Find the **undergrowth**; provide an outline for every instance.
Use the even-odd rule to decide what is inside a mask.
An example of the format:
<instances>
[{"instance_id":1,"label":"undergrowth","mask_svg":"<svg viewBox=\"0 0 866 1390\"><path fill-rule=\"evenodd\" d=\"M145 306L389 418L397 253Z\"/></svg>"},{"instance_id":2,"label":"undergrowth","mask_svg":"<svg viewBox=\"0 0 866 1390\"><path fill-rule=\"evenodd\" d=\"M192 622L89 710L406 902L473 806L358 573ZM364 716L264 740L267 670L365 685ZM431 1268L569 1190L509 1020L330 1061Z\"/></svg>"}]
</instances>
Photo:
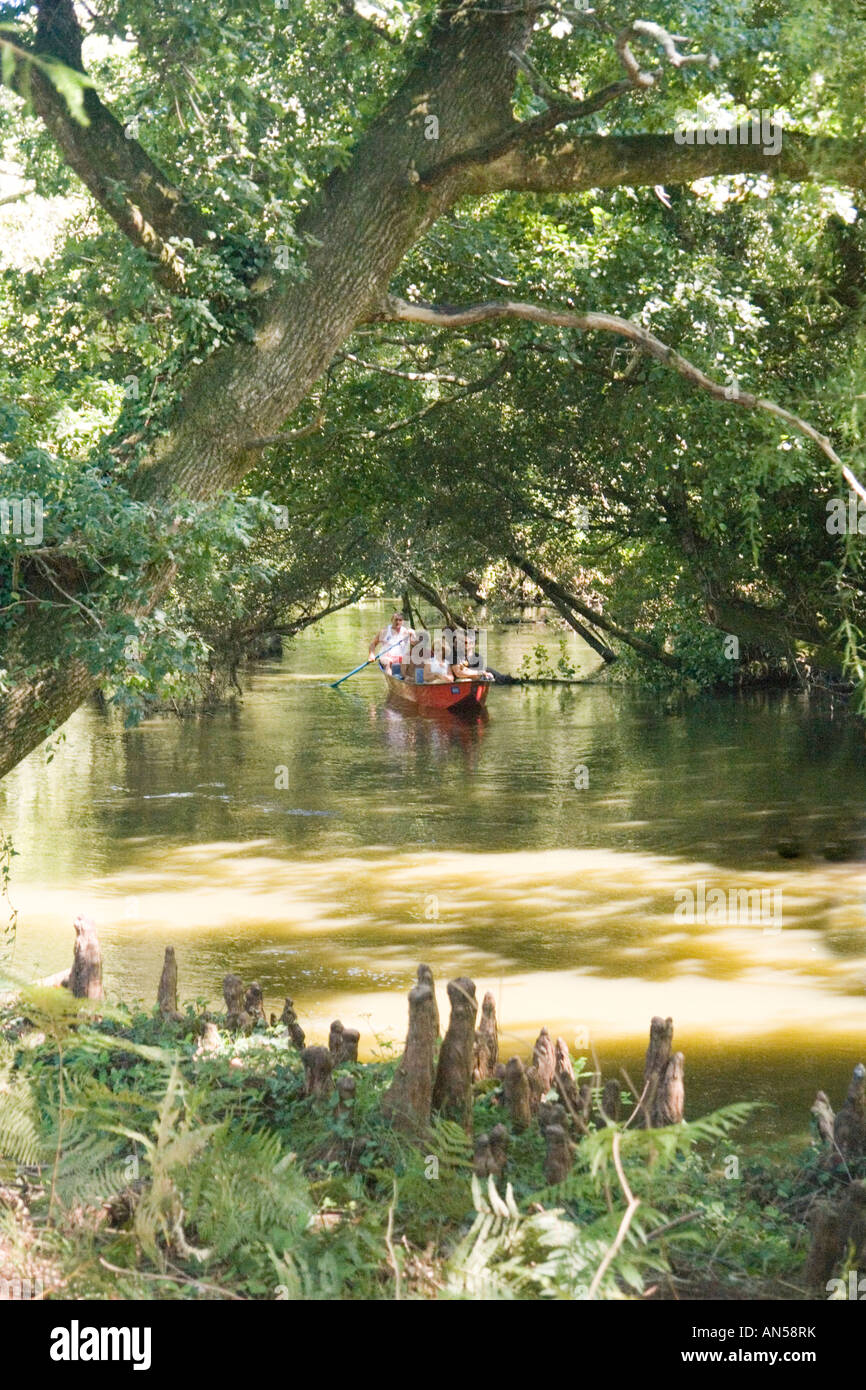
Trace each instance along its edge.
<instances>
[{"instance_id":1,"label":"undergrowth","mask_svg":"<svg viewBox=\"0 0 866 1390\"><path fill-rule=\"evenodd\" d=\"M39 1274L47 1297L113 1299L617 1299L633 1297L804 1297L801 1282L808 1212L817 1190L834 1180L819 1168L813 1150L803 1158L739 1159L743 1177L730 1178L731 1136L754 1107L739 1103L689 1124L654 1131L612 1125L591 1132L577 1147L573 1172L557 1187L544 1185L544 1141L536 1127L512 1136L503 1180L475 1178L472 1142L458 1125L439 1119L419 1144L396 1132L381 1116L380 1099L393 1077L395 1059L349 1065L357 1084L352 1114L340 1114L336 1094L326 1102L304 1097L301 1060L281 1028L263 1028L240 1039L221 1032L219 1052L199 1054L199 1021L193 1007L175 1024L129 1009L74 1000L62 989L28 989L0 1014L0 1280ZM474 1133L485 1132L506 1117L495 1081L477 1087Z\"/></svg>"}]
</instances>

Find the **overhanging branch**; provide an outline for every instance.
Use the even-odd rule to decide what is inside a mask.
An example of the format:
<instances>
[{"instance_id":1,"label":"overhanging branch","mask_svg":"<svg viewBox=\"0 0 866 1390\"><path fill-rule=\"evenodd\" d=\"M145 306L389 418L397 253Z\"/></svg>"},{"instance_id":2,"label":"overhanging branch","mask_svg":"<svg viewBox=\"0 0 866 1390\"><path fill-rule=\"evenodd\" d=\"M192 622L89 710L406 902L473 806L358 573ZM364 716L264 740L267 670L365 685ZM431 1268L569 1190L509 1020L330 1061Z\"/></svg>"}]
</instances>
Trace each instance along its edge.
<instances>
[{"instance_id":1,"label":"overhanging branch","mask_svg":"<svg viewBox=\"0 0 866 1390\"><path fill-rule=\"evenodd\" d=\"M619 136L560 132L474 163L466 162L462 193L480 196L496 192L570 193L607 188L686 185L704 178L747 175L797 182L831 183L866 191L866 142L814 137L785 129L779 154L767 153L761 144L702 144L689 136L684 144L676 141L674 133Z\"/></svg>"},{"instance_id":2,"label":"overhanging branch","mask_svg":"<svg viewBox=\"0 0 866 1390\"><path fill-rule=\"evenodd\" d=\"M730 386L714 381L698 367L640 325L618 316L598 312L577 313L567 310L552 310L520 301L489 301L462 308L445 308L423 304L414 304L389 294L383 302L377 319L419 323L436 327L465 328L497 318L510 318L584 332L598 331L616 334L630 341L649 356L676 372L692 385L730 406L762 411L781 421L817 445L826 458L841 470L843 465L828 438L801 417L769 400L738 389L732 395Z\"/></svg>"}]
</instances>

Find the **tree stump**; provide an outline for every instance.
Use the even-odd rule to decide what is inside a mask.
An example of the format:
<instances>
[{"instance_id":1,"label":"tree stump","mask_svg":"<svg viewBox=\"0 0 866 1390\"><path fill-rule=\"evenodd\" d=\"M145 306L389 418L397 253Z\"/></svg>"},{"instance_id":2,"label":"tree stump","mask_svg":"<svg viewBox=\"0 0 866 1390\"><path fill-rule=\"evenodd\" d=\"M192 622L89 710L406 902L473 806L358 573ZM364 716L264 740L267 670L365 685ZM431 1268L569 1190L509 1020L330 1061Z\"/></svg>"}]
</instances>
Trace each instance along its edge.
<instances>
[{"instance_id":1,"label":"tree stump","mask_svg":"<svg viewBox=\"0 0 866 1390\"><path fill-rule=\"evenodd\" d=\"M237 975L230 973L223 978L223 992L227 1013L226 1026L229 1031L246 1031L252 1027L253 1021L251 1015L247 1013L244 1007L245 988L241 979Z\"/></svg>"},{"instance_id":2,"label":"tree stump","mask_svg":"<svg viewBox=\"0 0 866 1390\"><path fill-rule=\"evenodd\" d=\"M673 1023L671 1018L654 1017L651 1024L650 1039L645 1062L643 1098L640 1103L638 1121L642 1127L660 1127L682 1122L684 1110L684 1053L672 1053Z\"/></svg>"},{"instance_id":3,"label":"tree stump","mask_svg":"<svg viewBox=\"0 0 866 1390\"><path fill-rule=\"evenodd\" d=\"M177 1000L177 967L174 948L170 946L165 948L164 963L157 994L157 1009L164 1017L179 1018Z\"/></svg>"},{"instance_id":4,"label":"tree stump","mask_svg":"<svg viewBox=\"0 0 866 1390\"><path fill-rule=\"evenodd\" d=\"M573 1147L564 1128L558 1125L549 1125L544 1131L546 1147L544 1166L545 1181L551 1186L565 1181L573 1168Z\"/></svg>"},{"instance_id":5,"label":"tree stump","mask_svg":"<svg viewBox=\"0 0 866 1390\"><path fill-rule=\"evenodd\" d=\"M341 1020L335 1020L330 1024L328 1047L334 1059L335 1063L339 1062L342 1055L343 1041L343 1026Z\"/></svg>"},{"instance_id":6,"label":"tree stump","mask_svg":"<svg viewBox=\"0 0 866 1390\"><path fill-rule=\"evenodd\" d=\"M825 1145L834 1148L835 1144L835 1115L827 1095L823 1091L819 1091L811 1108L810 1114L814 1117L818 1134Z\"/></svg>"},{"instance_id":7,"label":"tree stump","mask_svg":"<svg viewBox=\"0 0 866 1390\"><path fill-rule=\"evenodd\" d=\"M479 1081L494 1076L498 1059L498 1033L495 1003L495 998L491 992L487 992L484 997L479 1027L475 1034L473 1080Z\"/></svg>"},{"instance_id":8,"label":"tree stump","mask_svg":"<svg viewBox=\"0 0 866 1390\"><path fill-rule=\"evenodd\" d=\"M336 1119L352 1119L356 1090L356 1078L348 1073L343 1073L337 1079L336 1083L338 1095L338 1101L336 1109Z\"/></svg>"},{"instance_id":9,"label":"tree stump","mask_svg":"<svg viewBox=\"0 0 866 1390\"><path fill-rule=\"evenodd\" d=\"M435 994L435 983L432 970L427 964L420 964L417 968L417 984L428 986L431 991L433 999L433 1012L435 1020L435 1033L434 1040L439 1038L441 1031L438 1007Z\"/></svg>"},{"instance_id":10,"label":"tree stump","mask_svg":"<svg viewBox=\"0 0 866 1390\"><path fill-rule=\"evenodd\" d=\"M333 1058L328 1048L321 1046L309 1046L302 1051L301 1058L305 1071L305 1082L304 1093L306 1097L327 1098L333 1090Z\"/></svg>"},{"instance_id":11,"label":"tree stump","mask_svg":"<svg viewBox=\"0 0 866 1390\"><path fill-rule=\"evenodd\" d=\"M75 940L73 962L70 973L68 987L74 997L98 1000L103 999L102 970L101 951L95 926L92 920L79 915L74 921Z\"/></svg>"},{"instance_id":12,"label":"tree stump","mask_svg":"<svg viewBox=\"0 0 866 1390\"><path fill-rule=\"evenodd\" d=\"M334 1020L330 1027L328 1047L334 1058L335 1065L357 1062L360 1033L356 1030L344 1028L340 1020Z\"/></svg>"},{"instance_id":13,"label":"tree stump","mask_svg":"<svg viewBox=\"0 0 866 1390\"><path fill-rule=\"evenodd\" d=\"M252 982L247 989L244 997L243 1010L255 1021L261 1018L264 1022L265 1016L262 988L258 982Z\"/></svg>"},{"instance_id":14,"label":"tree stump","mask_svg":"<svg viewBox=\"0 0 866 1390\"><path fill-rule=\"evenodd\" d=\"M547 1094L553 1085L556 1068L556 1058L554 1046L546 1026L542 1028L534 1045L532 1057L532 1064L537 1070L540 1088L540 1094L542 1098Z\"/></svg>"},{"instance_id":15,"label":"tree stump","mask_svg":"<svg viewBox=\"0 0 866 1390\"><path fill-rule=\"evenodd\" d=\"M567 1043L561 1038L557 1038L554 1050L555 1062L554 1085L567 1114L571 1129L578 1138L588 1132L588 1126L583 1117L583 1104L575 1079L573 1066Z\"/></svg>"},{"instance_id":16,"label":"tree stump","mask_svg":"<svg viewBox=\"0 0 866 1390\"><path fill-rule=\"evenodd\" d=\"M395 1128L410 1134L421 1134L429 1127L434 1078L434 1051L437 1035L438 1016L432 987L425 983L416 985L409 993L409 1023L404 1053L398 1065L391 1085L382 1100L382 1111Z\"/></svg>"},{"instance_id":17,"label":"tree stump","mask_svg":"<svg viewBox=\"0 0 866 1390\"><path fill-rule=\"evenodd\" d=\"M854 1068L846 1099L835 1118L834 1127L834 1139L836 1148L843 1159L850 1160L866 1156L866 1068L859 1062Z\"/></svg>"},{"instance_id":18,"label":"tree stump","mask_svg":"<svg viewBox=\"0 0 866 1390\"><path fill-rule=\"evenodd\" d=\"M534 1117L537 1113L545 1093L542 1087L542 1081L538 1069L534 1064L524 1070L529 1093L530 1112Z\"/></svg>"},{"instance_id":19,"label":"tree stump","mask_svg":"<svg viewBox=\"0 0 866 1390\"><path fill-rule=\"evenodd\" d=\"M491 1159L494 1165L494 1176L499 1177L503 1176L507 1163L507 1156L509 1137L506 1127L500 1123L493 1127L489 1135Z\"/></svg>"},{"instance_id":20,"label":"tree stump","mask_svg":"<svg viewBox=\"0 0 866 1390\"><path fill-rule=\"evenodd\" d=\"M622 1113L621 1090L619 1083L612 1078L604 1086L601 1103L601 1115L599 1123L603 1126L612 1123L616 1124L621 1121Z\"/></svg>"},{"instance_id":21,"label":"tree stump","mask_svg":"<svg viewBox=\"0 0 866 1390\"><path fill-rule=\"evenodd\" d=\"M476 1176L482 1179L495 1174L495 1163L492 1155L489 1135L485 1133L478 1136L475 1142L473 1169Z\"/></svg>"},{"instance_id":22,"label":"tree stump","mask_svg":"<svg viewBox=\"0 0 866 1390\"><path fill-rule=\"evenodd\" d=\"M505 1101L513 1129L519 1132L528 1128L531 1122L530 1092L525 1069L520 1057L512 1057L506 1065L503 1086Z\"/></svg>"},{"instance_id":23,"label":"tree stump","mask_svg":"<svg viewBox=\"0 0 866 1390\"><path fill-rule=\"evenodd\" d=\"M303 1050L305 1043L305 1034L299 1023L293 1007L293 1000L286 997L280 1020L281 1024L287 1027L291 1041L298 1050Z\"/></svg>"},{"instance_id":24,"label":"tree stump","mask_svg":"<svg viewBox=\"0 0 866 1390\"><path fill-rule=\"evenodd\" d=\"M866 1185L857 1181L848 1187L842 1200L835 1204L823 1201L815 1210L812 1219L812 1241L805 1269L805 1281L811 1289L825 1289L835 1270L851 1251L851 1265L858 1271L866 1259Z\"/></svg>"},{"instance_id":25,"label":"tree stump","mask_svg":"<svg viewBox=\"0 0 866 1390\"><path fill-rule=\"evenodd\" d=\"M460 1124L469 1132L472 1125L472 1074L477 1006L474 983L470 978L462 977L448 983L447 989L451 1006L449 1024L440 1052L433 1091L432 1106L434 1111Z\"/></svg>"},{"instance_id":26,"label":"tree stump","mask_svg":"<svg viewBox=\"0 0 866 1390\"><path fill-rule=\"evenodd\" d=\"M539 1129L543 1134L546 1129L553 1126L559 1126L565 1130L567 1122L567 1114L564 1106L556 1103L544 1101L540 1106L537 1118Z\"/></svg>"}]
</instances>

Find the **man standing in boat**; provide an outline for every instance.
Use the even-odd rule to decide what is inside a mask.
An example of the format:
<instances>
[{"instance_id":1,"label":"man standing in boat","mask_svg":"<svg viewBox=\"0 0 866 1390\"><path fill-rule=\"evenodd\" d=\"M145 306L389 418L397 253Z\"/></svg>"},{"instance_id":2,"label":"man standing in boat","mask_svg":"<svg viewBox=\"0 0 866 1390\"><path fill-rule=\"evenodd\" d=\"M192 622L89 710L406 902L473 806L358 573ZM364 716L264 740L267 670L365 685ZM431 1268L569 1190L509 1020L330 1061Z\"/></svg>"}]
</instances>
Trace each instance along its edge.
<instances>
[{"instance_id":1,"label":"man standing in boat","mask_svg":"<svg viewBox=\"0 0 866 1390\"><path fill-rule=\"evenodd\" d=\"M377 647L381 648L383 654L380 663L385 672L401 678L403 665L408 661L412 642L417 638L414 630L406 625L404 615L395 611L388 626L378 632L371 642L369 649L369 657L373 659Z\"/></svg>"}]
</instances>

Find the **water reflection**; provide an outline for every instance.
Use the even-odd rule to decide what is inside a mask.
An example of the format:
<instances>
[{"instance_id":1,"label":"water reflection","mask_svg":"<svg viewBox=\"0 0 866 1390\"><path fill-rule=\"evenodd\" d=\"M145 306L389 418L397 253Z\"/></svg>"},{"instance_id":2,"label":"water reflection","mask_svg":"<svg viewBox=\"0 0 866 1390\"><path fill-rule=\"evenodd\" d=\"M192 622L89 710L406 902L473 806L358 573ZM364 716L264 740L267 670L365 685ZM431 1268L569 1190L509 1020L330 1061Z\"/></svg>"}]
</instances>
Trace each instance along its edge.
<instances>
[{"instance_id":1,"label":"water reflection","mask_svg":"<svg viewBox=\"0 0 866 1390\"><path fill-rule=\"evenodd\" d=\"M176 945L183 994L215 998L227 969L260 980L272 1007L290 992L312 1036L325 1034L331 1017L361 1028L369 1053L374 1032L403 1034L406 994L419 959L429 960L440 980L465 972L496 993L507 1034L528 1041L543 1021L568 1037L586 1026L599 1052L638 1069L650 1015L671 1013L687 1055L693 1105L755 1091L779 1098L785 1123L800 1126L810 1098L803 1068L839 1092L862 1045L866 1015L866 891L862 871L865 778L861 731L794 696L697 702L671 717L657 700L622 688L495 688L485 719L430 718L387 703L381 678L371 671L333 692L326 683L354 664L380 614L347 610L299 642L282 664L256 668L244 706L193 723L157 718L130 732L89 708L77 714L51 767L35 754L0 787L0 822L16 839L15 898L22 915L15 963L26 972L57 970L69 957L72 917L82 909L97 918L105 946L108 984L126 997L153 998L164 945ZM684 923L675 916L676 891L700 883L730 891L783 890L783 930L773 935L755 924ZM490 661L512 670L539 635L511 628L489 635ZM575 785L575 767L586 767L589 785Z\"/></svg>"}]
</instances>

